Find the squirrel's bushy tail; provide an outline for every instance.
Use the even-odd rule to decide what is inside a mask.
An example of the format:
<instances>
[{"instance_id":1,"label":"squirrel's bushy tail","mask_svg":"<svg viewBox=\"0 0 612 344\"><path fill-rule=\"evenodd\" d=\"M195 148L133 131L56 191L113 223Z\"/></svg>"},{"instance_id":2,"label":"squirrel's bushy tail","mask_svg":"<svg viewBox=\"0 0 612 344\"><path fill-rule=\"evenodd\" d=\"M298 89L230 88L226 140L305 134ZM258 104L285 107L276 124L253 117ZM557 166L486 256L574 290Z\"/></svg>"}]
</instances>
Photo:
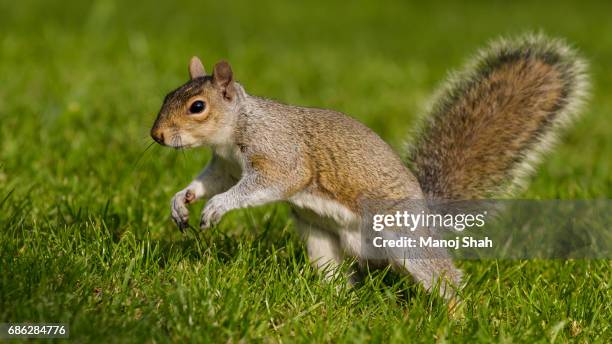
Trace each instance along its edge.
<instances>
[{"instance_id":1,"label":"squirrel's bushy tail","mask_svg":"<svg viewBox=\"0 0 612 344\"><path fill-rule=\"evenodd\" d=\"M530 35L514 40L500 40L490 45L463 71L452 77L448 84L438 95L429 116L408 151L408 158L425 194L431 199L442 199L449 200L485 198L503 196L520 184L521 178L528 174L540 154L550 147L559 128L567 124L577 112L586 95L587 81L584 62L564 42L549 39L541 35Z\"/></svg>"}]
</instances>

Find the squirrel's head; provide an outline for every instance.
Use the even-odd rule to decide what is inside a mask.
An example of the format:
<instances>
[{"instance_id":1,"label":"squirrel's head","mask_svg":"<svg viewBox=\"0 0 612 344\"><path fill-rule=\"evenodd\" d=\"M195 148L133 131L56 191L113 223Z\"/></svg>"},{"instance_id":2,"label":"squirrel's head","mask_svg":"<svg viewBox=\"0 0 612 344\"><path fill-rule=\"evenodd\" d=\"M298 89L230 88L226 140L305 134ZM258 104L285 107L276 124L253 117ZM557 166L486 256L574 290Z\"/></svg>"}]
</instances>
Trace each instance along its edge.
<instances>
[{"instance_id":1,"label":"squirrel's head","mask_svg":"<svg viewBox=\"0 0 612 344\"><path fill-rule=\"evenodd\" d=\"M190 80L180 87L167 95L151 130L151 137L160 144L177 148L222 144L231 138L238 105L238 94L241 90L240 86L234 81L231 66L225 61L218 62L214 67L212 75L207 75L201 61L197 57L193 57L190 62L189 67Z\"/></svg>"}]
</instances>

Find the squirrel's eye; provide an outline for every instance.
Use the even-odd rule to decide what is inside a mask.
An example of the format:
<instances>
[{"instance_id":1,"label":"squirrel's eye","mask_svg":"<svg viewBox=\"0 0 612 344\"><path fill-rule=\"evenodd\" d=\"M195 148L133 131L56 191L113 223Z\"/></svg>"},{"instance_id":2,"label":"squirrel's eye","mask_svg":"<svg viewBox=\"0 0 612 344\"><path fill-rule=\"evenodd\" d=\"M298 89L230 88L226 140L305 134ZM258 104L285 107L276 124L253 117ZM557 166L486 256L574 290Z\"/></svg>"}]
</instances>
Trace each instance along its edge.
<instances>
[{"instance_id":1,"label":"squirrel's eye","mask_svg":"<svg viewBox=\"0 0 612 344\"><path fill-rule=\"evenodd\" d=\"M193 102L190 107L189 110L191 114L195 114L203 112L205 108L205 104L203 101L199 100L198 100L194 102Z\"/></svg>"}]
</instances>

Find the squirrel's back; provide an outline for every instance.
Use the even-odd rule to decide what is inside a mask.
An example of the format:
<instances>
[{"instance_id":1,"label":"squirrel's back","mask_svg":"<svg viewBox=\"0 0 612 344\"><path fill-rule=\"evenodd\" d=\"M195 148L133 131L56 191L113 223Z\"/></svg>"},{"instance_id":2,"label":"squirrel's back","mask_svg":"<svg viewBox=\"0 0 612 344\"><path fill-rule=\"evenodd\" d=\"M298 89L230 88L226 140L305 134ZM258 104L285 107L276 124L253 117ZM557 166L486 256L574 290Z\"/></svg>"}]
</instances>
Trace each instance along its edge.
<instances>
[{"instance_id":1,"label":"squirrel's back","mask_svg":"<svg viewBox=\"0 0 612 344\"><path fill-rule=\"evenodd\" d=\"M560 41L548 39L540 35L528 36L512 41L500 40L484 50L467 69L453 77L448 84L439 94L421 132L409 148L408 157L424 193L431 199L473 199L500 196L513 189L528 172L539 155L550 146L558 129L568 122L577 111L586 93L585 65L572 49Z\"/></svg>"},{"instance_id":2,"label":"squirrel's back","mask_svg":"<svg viewBox=\"0 0 612 344\"><path fill-rule=\"evenodd\" d=\"M337 200L349 208L355 209L359 198L379 199L398 198L423 198L416 179L405 165L399 155L371 129L358 121L342 113L333 110L303 107L283 104L264 98L249 96L247 108L251 110L243 117L246 122L237 132L242 133L255 130L260 135L246 135L244 139L254 139L245 145L261 150L267 150L266 156L283 157L283 161L299 161L299 167L296 166L295 171L307 169L309 174L307 185L312 186L323 196Z\"/></svg>"}]
</instances>

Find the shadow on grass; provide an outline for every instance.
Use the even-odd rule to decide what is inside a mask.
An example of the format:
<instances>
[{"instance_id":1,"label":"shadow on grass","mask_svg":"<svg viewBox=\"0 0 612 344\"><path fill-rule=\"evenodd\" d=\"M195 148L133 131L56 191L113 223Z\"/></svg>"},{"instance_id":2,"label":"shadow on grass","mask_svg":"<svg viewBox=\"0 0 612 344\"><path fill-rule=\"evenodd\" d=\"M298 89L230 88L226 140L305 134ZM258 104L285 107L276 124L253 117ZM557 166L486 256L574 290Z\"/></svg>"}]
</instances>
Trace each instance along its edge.
<instances>
[{"instance_id":1,"label":"shadow on grass","mask_svg":"<svg viewBox=\"0 0 612 344\"><path fill-rule=\"evenodd\" d=\"M283 210L278 207L274 207L261 216L254 216L250 213L262 211L250 209L248 211L239 213L239 217L232 216L219 226L204 230L191 226L184 231L180 239L176 240L168 239L150 240L158 246L159 263L161 267L177 257L191 261L195 261L210 257L222 263L229 263L237 260L246 253L253 255L253 259L265 259L290 246L292 252L298 254L292 259L298 259L302 262L306 262L304 251L300 244L294 245L300 242L292 228ZM298 246L299 255L293 247Z\"/></svg>"}]
</instances>

